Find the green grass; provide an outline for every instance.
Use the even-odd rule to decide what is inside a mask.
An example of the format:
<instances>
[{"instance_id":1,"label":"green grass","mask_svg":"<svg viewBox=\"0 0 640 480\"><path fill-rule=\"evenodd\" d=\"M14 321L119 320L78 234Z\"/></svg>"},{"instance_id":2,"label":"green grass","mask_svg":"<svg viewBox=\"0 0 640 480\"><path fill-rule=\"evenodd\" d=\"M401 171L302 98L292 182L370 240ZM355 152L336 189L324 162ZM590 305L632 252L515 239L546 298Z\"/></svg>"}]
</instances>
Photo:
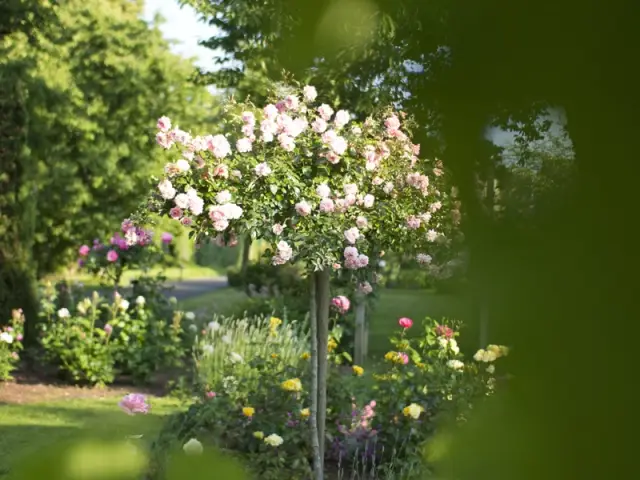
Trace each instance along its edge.
<instances>
[{"instance_id":1,"label":"green grass","mask_svg":"<svg viewBox=\"0 0 640 480\"><path fill-rule=\"evenodd\" d=\"M107 397L105 398L82 398L38 404L6 404L0 406L0 478L7 474L14 466L59 444L85 438L122 439L128 435L143 435L148 439L158 432L166 415L173 413L179 409L179 402L175 399L151 397L152 411L147 415L128 416L118 408L117 403L120 397Z\"/></svg>"},{"instance_id":2,"label":"green grass","mask_svg":"<svg viewBox=\"0 0 640 480\"><path fill-rule=\"evenodd\" d=\"M172 267L164 269L160 268L154 268L149 271L153 275L160 273L164 274L169 281L191 280L209 278L216 278L226 275L210 267L195 265L185 265L183 269L176 267ZM87 287L99 287L99 280L93 276L87 274L76 272L68 272L60 274L53 275L44 280L57 281L64 280L83 283ZM131 270L125 272L121 280L122 286L128 286L131 281L139 277L143 273L139 270Z\"/></svg>"},{"instance_id":3,"label":"green grass","mask_svg":"<svg viewBox=\"0 0 640 480\"><path fill-rule=\"evenodd\" d=\"M232 311L238 304L247 299L247 296L244 291L233 288L222 288L211 292L186 299L179 302L180 308L186 311L207 311L211 313L216 313L224 315Z\"/></svg>"}]
</instances>

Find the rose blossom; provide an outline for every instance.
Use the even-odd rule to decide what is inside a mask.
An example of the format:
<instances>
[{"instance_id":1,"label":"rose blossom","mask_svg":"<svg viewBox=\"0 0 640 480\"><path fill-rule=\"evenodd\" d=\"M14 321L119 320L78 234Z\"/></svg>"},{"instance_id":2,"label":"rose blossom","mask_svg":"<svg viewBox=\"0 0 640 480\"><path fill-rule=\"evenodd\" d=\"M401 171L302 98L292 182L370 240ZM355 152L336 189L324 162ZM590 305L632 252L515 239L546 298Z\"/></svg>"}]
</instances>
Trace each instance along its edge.
<instances>
[{"instance_id":1,"label":"rose blossom","mask_svg":"<svg viewBox=\"0 0 640 480\"><path fill-rule=\"evenodd\" d=\"M356 223L357 227L363 229L367 227L368 226L368 222L366 218L362 216L358 216L356 220Z\"/></svg>"},{"instance_id":2,"label":"rose blossom","mask_svg":"<svg viewBox=\"0 0 640 480\"><path fill-rule=\"evenodd\" d=\"M322 104L321 106L317 108L317 111L321 118L326 121L330 120L331 117L334 111L333 110L330 106L326 104Z\"/></svg>"},{"instance_id":3,"label":"rose blossom","mask_svg":"<svg viewBox=\"0 0 640 480\"><path fill-rule=\"evenodd\" d=\"M432 257L431 256L427 254L419 253L416 257L417 262L421 264L427 264L431 263L432 259Z\"/></svg>"},{"instance_id":4,"label":"rose blossom","mask_svg":"<svg viewBox=\"0 0 640 480\"><path fill-rule=\"evenodd\" d=\"M406 223L408 228L414 230L419 228L421 224L421 220L417 217L412 215L408 217L407 218Z\"/></svg>"},{"instance_id":5,"label":"rose blossom","mask_svg":"<svg viewBox=\"0 0 640 480\"><path fill-rule=\"evenodd\" d=\"M181 193L177 195L176 195L174 199L175 204L180 208L184 209L188 208L189 202L189 196L185 193Z\"/></svg>"},{"instance_id":6,"label":"rose blossom","mask_svg":"<svg viewBox=\"0 0 640 480\"><path fill-rule=\"evenodd\" d=\"M183 215L183 211L181 208L177 207L172 207L174 208L171 208L169 213L170 213L171 218L175 219L179 219Z\"/></svg>"},{"instance_id":7,"label":"rose blossom","mask_svg":"<svg viewBox=\"0 0 640 480\"><path fill-rule=\"evenodd\" d=\"M118 260L118 253L114 250L109 250L106 256L107 260L110 262L114 262Z\"/></svg>"},{"instance_id":8,"label":"rose blossom","mask_svg":"<svg viewBox=\"0 0 640 480\"><path fill-rule=\"evenodd\" d=\"M344 254L345 258L350 259L356 259L359 253L356 247L351 246L347 246L344 250Z\"/></svg>"},{"instance_id":9,"label":"rose blossom","mask_svg":"<svg viewBox=\"0 0 640 480\"><path fill-rule=\"evenodd\" d=\"M358 188L356 184L352 183L344 184L343 188L345 195L353 195L357 194L358 190Z\"/></svg>"},{"instance_id":10,"label":"rose blossom","mask_svg":"<svg viewBox=\"0 0 640 480\"><path fill-rule=\"evenodd\" d=\"M348 298L344 296L337 296L333 298L331 302L332 306L336 308L341 314L345 314L350 308L350 302Z\"/></svg>"},{"instance_id":11,"label":"rose blossom","mask_svg":"<svg viewBox=\"0 0 640 480\"><path fill-rule=\"evenodd\" d=\"M162 243L166 244L171 243L172 239L173 241L173 236L172 234L167 232L163 232L161 236L161 239Z\"/></svg>"},{"instance_id":12,"label":"rose blossom","mask_svg":"<svg viewBox=\"0 0 640 480\"><path fill-rule=\"evenodd\" d=\"M281 224L278 223L274 224L272 228L272 232L276 235L280 235L283 231L284 230L284 226Z\"/></svg>"},{"instance_id":13,"label":"rose blossom","mask_svg":"<svg viewBox=\"0 0 640 480\"><path fill-rule=\"evenodd\" d=\"M348 146L347 140L340 136L335 137L330 143L330 147L335 154L338 155L342 155L346 150Z\"/></svg>"},{"instance_id":14,"label":"rose blossom","mask_svg":"<svg viewBox=\"0 0 640 480\"><path fill-rule=\"evenodd\" d=\"M297 96L292 95L288 95L285 99L284 102L287 109L292 110L297 110L299 106L299 100Z\"/></svg>"},{"instance_id":15,"label":"rose blossom","mask_svg":"<svg viewBox=\"0 0 640 480\"><path fill-rule=\"evenodd\" d=\"M335 164L339 163L340 159L340 156L335 153L336 152L330 151L328 152L327 152L323 155L331 164Z\"/></svg>"},{"instance_id":16,"label":"rose blossom","mask_svg":"<svg viewBox=\"0 0 640 480\"><path fill-rule=\"evenodd\" d=\"M398 352L398 357L402 363L403 364L405 365L408 364L409 360L408 356L406 353L402 352Z\"/></svg>"},{"instance_id":17,"label":"rose blossom","mask_svg":"<svg viewBox=\"0 0 640 480\"><path fill-rule=\"evenodd\" d=\"M358 255L356 264L358 268L365 268L369 263L369 259L367 255L361 254L359 255Z\"/></svg>"},{"instance_id":18,"label":"rose blossom","mask_svg":"<svg viewBox=\"0 0 640 480\"><path fill-rule=\"evenodd\" d=\"M311 212L311 205L307 202L304 200L295 204L295 209L298 214L302 216L306 216L310 214Z\"/></svg>"},{"instance_id":19,"label":"rose blossom","mask_svg":"<svg viewBox=\"0 0 640 480\"><path fill-rule=\"evenodd\" d=\"M147 401L145 396L141 394L128 394L122 398L118 405L123 411L129 415L134 415L140 413L147 414L151 408Z\"/></svg>"},{"instance_id":20,"label":"rose blossom","mask_svg":"<svg viewBox=\"0 0 640 480\"><path fill-rule=\"evenodd\" d=\"M224 219L220 219L213 222L213 226L216 231L224 231L229 225L229 221L223 218Z\"/></svg>"},{"instance_id":21,"label":"rose blossom","mask_svg":"<svg viewBox=\"0 0 640 480\"><path fill-rule=\"evenodd\" d=\"M328 126L326 121L321 118L317 118L311 123L311 127L313 131L317 133L321 133L325 132Z\"/></svg>"},{"instance_id":22,"label":"rose blossom","mask_svg":"<svg viewBox=\"0 0 640 480\"><path fill-rule=\"evenodd\" d=\"M397 131L400 127L400 122L397 116L393 115L385 119L384 123L386 128L388 132Z\"/></svg>"},{"instance_id":23,"label":"rose blossom","mask_svg":"<svg viewBox=\"0 0 640 480\"><path fill-rule=\"evenodd\" d=\"M405 317L403 317L398 320L398 323L402 328L407 329L412 327L413 323L412 319Z\"/></svg>"},{"instance_id":24,"label":"rose blossom","mask_svg":"<svg viewBox=\"0 0 640 480\"><path fill-rule=\"evenodd\" d=\"M426 237L429 242L433 242L437 239L438 235L438 234L435 230L431 229L427 231Z\"/></svg>"},{"instance_id":25,"label":"rose blossom","mask_svg":"<svg viewBox=\"0 0 640 480\"><path fill-rule=\"evenodd\" d=\"M364 196L363 200L363 204L364 208L369 208L373 207L375 199L374 195L368 194Z\"/></svg>"},{"instance_id":26,"label":"rose blossom","mask_svg":"<svg viewBox=\"0 0 640 480\"><path fill-rule=\"evenodd\" d=\"M188 227L192 225L193 221L190 217L183 217L180 221L181 224Z\"/></svg>"},{"instance_id":27,"label":"rose blossom","mask_svg":"<svg viewBox=\"0 0 640 480\"><path fill-rule=\"evenodd\" d=\"M448 339L452 339L454 335L454 331L449 327L444 325L438 325L435 329L436 334L440 336L442 336Z\"/></svg>"},{"instance_id":28,"label":"rose blossom","mask_svg":"<svg viewBox=\"0 0 640 480\"><path fill-rule=\"evenodd\" d=\"M223 190L219 192L218 192L215 197L217 203L222 204L224 204L230 202L232 197L231 193L227 190Z\"/></svg>"},{"instance_id":29,"label":"rose blossom","mask_svg":"<svg viewBox=\"0 0 640 480\"><path fill-rule=\"evenodd\" d=\"M331 190L329 186L325 183L324 183L317 186L316 191L317 195L321 197L322 198L326 198L330 196L331 192Z\"/></svg>"},{"instance_id":30,"label":"rose blossom","mask_svg":"<svg viewBox=\"0 0 640 480\"><path fill-rule=\"evenodd\" d=\"M257 164L254 170L257 176L265 177L272 173L272 171L268 164L265 162L264 162Z\"/></svg>"},{"instance_id":31,"label":"rose blossom","mask_svg":"<svg viewBox=\"0 0 640 480\"><path fill-rule=\"evenodd\" d=\"M303 88L303 95L305 100L309 102L313 102L316 99L317 95L317 91L315 87L308 85Z\"/></svg>"},{"instance_id":32,"label":"rose blossom","mask_svg":"<svg viewBox=\"0 0 640 480\"><path fill-rule=\"evenodd\" d=\"M335 206L333 200L329 198L323 198L320 202L319 206L319 210L323 213L329 213L334 211Z\"/></svg>"},{"instance_id":33,"label":"rose blossom","mask_svg":"<svg viewBox=\"0 0 640 480\"><path fill-rule=\"evenodd\" d=\"M112 333L113 329L113 328L109 323L105 324L104 328L103 328L106 334L109 335Z\"/></svg>"},{"instance_id":34,"label":"rose blossom","mask_svg":"<svg viewBox=\"0 0 640 480\"><path fill-rule=\"evenodd\" d=\"M223 164L221 164L214 167L212 174L215 178L216 177L228 178L229 173L227 165Z\"/></svg>"},{"instance_id":35,"label":"rose blossom","mask_svg":"<svg viewBox=\"0 0 640 480\"><path fill-rule=\"evenodd\" d=\"M366 281L359 284L358 287L359 292L365 295L372 293L373 289L373 288L369 282Z\"/></svg>"},{"instance_id":36,"label":"rose blossom","mask_svg":"<svg viewBox=\"0 0 640 480\"><path fill-rule=\"evenodd\" d=\"M253 113L254 112L246 111L242 113L242 119L245 124L250 125L254 125L256 121L255 116Z\"/></svg>"},{"instance_id":37,"label":"rose blossom","mask_svg":"<svg viewBox=\"0 0 640 480\"><path fill-rule=\"evenodd\" d=\"M180 173L183 173L189 171L191 167L188 161L184 159L180 159L176 161L176 166Z\"/></svg>"},{"instance_id":38,"label":"rose blossom","mask_svg":"<svg viewBox=\"0 0 640 480\"><path fill-rule=\"evenodd\" d=\"M341 128L345 126L350 120L350 115L348 111L344 110L340 110L336 113L334 121L336 128Z\"/></svg>"},{"instance_id":39,"label":"rose blossom","mask_svg":"<svg viewBox=\"0 0 640 480\"><path fill-rule=\"evenodd\" d=\"M355 244L359 237L360 237L360 233L357 227L353 227L343 232L344 236L347 241L351 244Z\"/></svg>"},{"instance_id":40,"label":"rose blossom","mask_svg":"<svg viewBox=\"0 0 640 480\"><path fill-rule=\"evenodd\" d=\"M174 143L165 132L158 132L156 135L156 140L159 145L166 149L170 148Z\"/></svg>"},{"instance_id":41,"label":"rose blossom","mask_svg":"<svg viewBox=\"0 0 640 480\"><path fill-rule=\"evenodd\" d=\"M280 145L285 151L290 152L294 150L296 145L293 138L283 133L279 135L278 136L278 140L280 144Z\"/></svg>"},{"instance_id":42,"label":"rose blossom","mask_svg":"<svg viewBox=\"0 0 640 480\"><path fill-rule=\"evenodd\" d=\"M90 247L86 245L82 245L79 249L79 254L82 256L87 256L90 252Z\"/></svg>"},{"instance_id":43,"label":"rose blossom","mask_svg":"<svg viewBox=\"0 0 640 480\"><path fill-rule=\"evenodd\" d=\"M274 120L278 114L278 110L276 106L272 104L268 104L263 108L264 117L269 120Z\"/></svg>"},{"instance_id":44,"label":"rose blossom","mask_svg":"<svg viewBox=\"0 0 640 480\"><path fill-rule=\"evenodd\" d=\"M163 116L158 119L157 124L157 128L163 132L168 132L171 128L171 122L169 118L165 116Z\"/></svg>"},{"instance_id":45,"label":"rose blossom","mask_svg":"<svg viewBox=\"0 0 640 480\"><path fill-rule=\"evenodd\" d=\"M168 179L164 179L158 184L158 188L162 197L166 200L170 200L174 198L176 194L176 190Z\"/></svg>"},{"instance_id":46,"label":"rose blossom","mask_svg":"<svg viewBox=\"0 0 640 480\"><path fill-rule=\"evenodd\" d=\"M207 147L213 154L217 158L223 158L231 153L231 147L227 139L222 135L218 134L218 135L206 137Z\"/></svg>"},{"instance_id":47,"label":"rose blossom","mask_svg":"<svg viewBox=\"0 0 640 480\"><path fill-rule=\"evenodd\" d=\"M252 144L250 139L248 138L240 138L236 143L236 149L241 153L246 153L251 151L252 149Z\"/></svg>"},{"instance_id":48,"label":"rose blossom","mask_svg":"<svg viewBox=\"0 0 640 480\"><path fill-rule=\"evenodd\" d=\"M349 207L350 206L354 205L356 203L357 199L356 195L352 194L349 194L345 196L345 205Z\"/></svg>"}]
</instances>

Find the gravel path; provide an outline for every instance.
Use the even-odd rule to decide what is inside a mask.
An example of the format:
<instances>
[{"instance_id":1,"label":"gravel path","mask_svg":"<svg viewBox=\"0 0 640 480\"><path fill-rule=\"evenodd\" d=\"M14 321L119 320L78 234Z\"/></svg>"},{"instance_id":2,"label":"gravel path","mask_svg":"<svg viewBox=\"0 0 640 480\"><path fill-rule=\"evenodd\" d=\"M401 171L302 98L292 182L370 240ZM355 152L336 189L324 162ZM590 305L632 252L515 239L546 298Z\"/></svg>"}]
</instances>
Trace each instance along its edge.
<instances>
[{"instance_id":1,"label":"gravel path","mask_svg":"<svg viewBox=\"0 0 640 480\"><path fill-rule=\"evenodd\" d=\"M175 296L177 300L182 300L210 292L228 286L228 282L226 277L219 277L221 278L201 279L187 280L176 282L167 282L167 294L171 296Z\"/></svg>"}]
</instances>

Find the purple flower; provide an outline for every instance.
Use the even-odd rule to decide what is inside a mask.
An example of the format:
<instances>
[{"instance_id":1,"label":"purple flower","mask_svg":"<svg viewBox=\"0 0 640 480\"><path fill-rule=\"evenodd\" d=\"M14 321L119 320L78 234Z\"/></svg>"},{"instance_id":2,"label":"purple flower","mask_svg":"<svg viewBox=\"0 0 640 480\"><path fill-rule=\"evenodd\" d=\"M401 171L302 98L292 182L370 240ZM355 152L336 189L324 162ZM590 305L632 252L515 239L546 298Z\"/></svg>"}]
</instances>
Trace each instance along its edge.
<instances>
[{"instance_id":1,"label":"purple flower","mask_svg":"<svg viewBox=\"0 0 640 480\"><path fill-rule=\"evenodd\" d=\"M107 335L110 335L112 333L113 327L109 324L107 324L104 326L104 330Z\"/></svg>"},{"instance_id":2,"label":"purple flower","mask_svg":"<svg viewBox=\"0 0 640 480\"><path fill-rule=\"evenodd\" d=\"M150 406L147 402L145 395L136 393L134 394L129 394L124 396L118 405L123 411L129 415L134 415L139 413L146 414L150 411Z\"/></svg>"},{"instance_id":3,"label":"purple flower","mask_svg":"<svg viewBox=\"0 0 640 480\"><path fill-rule=\"evenodd\" d=\"M165 232L161 234L161 240L164 244L168 244L172 242L173 238L173 236L171 233Z\"/></svg>"}]
</instances>

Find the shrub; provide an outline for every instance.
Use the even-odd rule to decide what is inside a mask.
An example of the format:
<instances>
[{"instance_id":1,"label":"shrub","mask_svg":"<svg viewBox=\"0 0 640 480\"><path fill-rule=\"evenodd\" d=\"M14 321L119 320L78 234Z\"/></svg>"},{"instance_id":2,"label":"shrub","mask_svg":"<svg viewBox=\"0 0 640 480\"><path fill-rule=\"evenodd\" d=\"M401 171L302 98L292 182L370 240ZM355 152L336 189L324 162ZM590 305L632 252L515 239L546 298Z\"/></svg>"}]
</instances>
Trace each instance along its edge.
<instances>
[{"instance_id":1,"label":"shrub","mask_svg":"<svg viewBox=\"0 0 640 480\"><path fill-rule=\"evenodd\" d=\"M372 375L358 366L347 367L340 365L336 345L329 344L331 365L328 387L328 405L326 469L341 478L395 479L422 478L429 466L424 464L423 448L442 421L450 419L464 421L473 405L494 390L496 383L494 361L508 352L505 347L491 345L475 354L473 360L465 362L456 342L458 323L445 321L441 323L426 318L423 333L409 338L408 333L414 322L408 319L402 319L400 333L390 339L393 348ZM198 371L208 383L197 401L187 411L171 418L154 444L151 478L162 478L164 460L168 450L180 447L192 438L241 457L257 478L269 480L279 478L310 479L311 445L308 433L309 379L305 351L307 340L304 330L301 338L293 339L300 331L296 327L263 318L226 321L217 318L198 345ZM274 434L269 440L283 441L275 448L264 440Z\"/></svg>"},{"instance_id":2,"label":"shrub","mask_svg":"<svg viewBox=\"0 0 640 480\"><path fill-rule=\"evenodd\" d=\"M24 332L24 324L25 320L24 315L21 309L12 310L12 317L8 324L0 328L0 381L4 381L12 379L11 374L14 370L19 360L19 351L22 350L22 343Z\"/></svg>"}]
</instances>

